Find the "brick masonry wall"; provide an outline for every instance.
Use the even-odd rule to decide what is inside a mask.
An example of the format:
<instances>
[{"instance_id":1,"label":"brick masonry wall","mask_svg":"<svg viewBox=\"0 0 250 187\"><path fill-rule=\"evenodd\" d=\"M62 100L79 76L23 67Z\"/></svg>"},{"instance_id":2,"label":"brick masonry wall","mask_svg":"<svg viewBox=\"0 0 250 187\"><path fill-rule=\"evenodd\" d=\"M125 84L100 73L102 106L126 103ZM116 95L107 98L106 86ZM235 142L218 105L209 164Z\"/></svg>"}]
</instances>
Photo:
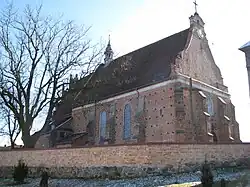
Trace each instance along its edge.
<instances>
[{"instance_id":1,"label":"brick masonry wall","mask_svg":"<svg viewBox=\"0 0 250 187\"><path fill-rule=\"evenodd\" d=\"M36 143L35 147L39 149L41 148L45 148L49 147L49 135L47 134L43 135L41 135Z\"/></svg>"},{"instance_id":2,"label":"brick masonry wall","mask_svg":"<svg viewBox=\"0 0 250 187\"><path fill-rule=\"evenodd\" d=\"M223 85L223 79L219 68L216 64L213 58L211 51L209 47L208 42L204 37L204 39L200 39L194 31L190 41L189 47L185 51L183 54L183 59L179 61L180 67L179 71L184 74L187 75L191 76L192 78L197 79L206 83L215 86L217 82L218 83Z\"/></svg>"},{"instance_id":3,"label":"brick masonry wall","mask_svg":"<svg viewBox=\"0 0 250 187\"><path fill-rule=\"evenodd\" d=\"M107 126L113 125L115 130L115 144L132 143L137 143L139 139L137 139L139 132L140 121L136 120L135 117L138 110L140 98L144 98L144 118L140 119L145 125L145 130L146 142L181 142L190 143L193 141L194 127L190 122L191 118L190 114L191 112L190 106L188 85L176 83L171 83L171 84L132 95L105 103L97 103L96 106L92 106L87 108L80 108L73 111L73 126L74 132L86 131L86 127L90 120L94 120L95 127L93 127L95 132L95 144L98 145L99 139L99 126L100 112L106 111L107 115ZM202 99L201 95L197 91L193 91L193 108L195 124L202 127L197 134L197 142L208 142L207 125L204 112L207 112L206 98ZM226 126L223 124L224 116L217 116L218 108L217 104L218 100L218 95L203 92L207 97L211 96L213 100L213 105L214 115L211 119L211 123L215 126L217 136L223 137L225 142L232 142L229 138L229 133L225 130ZM130 104L131 108L131 128L132 140L123 140L124 114L124 108L126 104ZM229 110L224 112L230 119L232 124L236 124L234 111ZM111 114L112 105L115 106L114 119L114 124L109 123L113 114ZM237 130L232 131L232 137L239 142L239 136ZM226 103L228 109L231 105L230 99L223 98L227 104ZM180 98L175 91L184 87L181 92L182 96Z\"/></svg>"},{"instance_id":4,"label":"brick masonry wall","mask_svg":"<svg viewBox=\"0 0 250 187\"><path fill-rule=\"evenodd\" d=\"M74 167L106 166L114 166L141 165L139 166L148 165L162 167L169 165L175 166L180 162L183 164L187 164L191 163L194 164L203 162L206 156L207 160L210 161L224 162L226 161L231 162L240 159L250 157L250 144L169 144L151 143L153 144L141 145L133 145L109 146L86 148L78 148L39 150L24 150L0 151L0 167L8 166L12 166L17 163L19 159L23 159L30 167Z\"/></svg>"},{"instance_id":5,"label":"brick masonry wall","mask_svg":"<svg viewBox=\"0 0 250 187\"><path fill-rule=\"evenodd\" d=\"M97 145L99 141L99 126L100 112L106 111L107 115L107 125L110 125L109 121L111 117L111 106L114 105L115 107L115 115L114 113L115 121L115 144L130 143L136 143L139 132L139 128L140 122L135 119L136 114L138 110L140 98L144 98L145 115L142 123L145 123L145 128L146 142L175 142L175 122L174 118L175 114L174 101L174 84L169 84L169 85L146 91L136 94L121 98L122 99L115 100L101 104L102 103L96 103L96 106L92 106L87 108L81 108L74 110L72 114L73 118L73 128L75 132L85 131L88 123L91 119L89 119L89 114L90 112L94 114L94 118L92 120L95 120L96 127L95 128L95 141ZM131 108L131 140L123 140L124 115L124 109L126 104L130 104Z\"/></svg>"}]
</instances>

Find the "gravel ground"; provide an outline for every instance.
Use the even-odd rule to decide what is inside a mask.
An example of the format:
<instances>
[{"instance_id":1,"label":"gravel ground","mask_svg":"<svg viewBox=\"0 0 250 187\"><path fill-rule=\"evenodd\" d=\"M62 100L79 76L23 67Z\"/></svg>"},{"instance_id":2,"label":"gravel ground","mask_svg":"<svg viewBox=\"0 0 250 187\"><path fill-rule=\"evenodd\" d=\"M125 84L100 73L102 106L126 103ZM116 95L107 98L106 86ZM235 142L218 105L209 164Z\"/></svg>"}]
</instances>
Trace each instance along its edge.
<instances>
[{"instance_id":1,"label":"gravel ground","mask_svg":"<svg viewBox=\"0 0 250 187\"><path fill-rule=\"evenodd\" d=\"M177 179L178 183L192 182L195 182L200 181L200 174L198 173L184 173L179 175L171 176L159 176L143 178L140 178L128 180L93 180L71 179L50 179L49 182L49 187L154 187L163 186L175 183ZM214 174L215 178L216 181L221 179L222 178L226 179L227 180L235 180L247 173L245 172L247 171L243 171L239 172L233 172L235 173L229 172L225 173L225 172L216 173ZM18 187L39 187L39 185L40 179L27 179L28 184L18 185ZM1 179L0 181L0 186L4 186L3 183L1 185Z\"/></svg>"}]
</instances>

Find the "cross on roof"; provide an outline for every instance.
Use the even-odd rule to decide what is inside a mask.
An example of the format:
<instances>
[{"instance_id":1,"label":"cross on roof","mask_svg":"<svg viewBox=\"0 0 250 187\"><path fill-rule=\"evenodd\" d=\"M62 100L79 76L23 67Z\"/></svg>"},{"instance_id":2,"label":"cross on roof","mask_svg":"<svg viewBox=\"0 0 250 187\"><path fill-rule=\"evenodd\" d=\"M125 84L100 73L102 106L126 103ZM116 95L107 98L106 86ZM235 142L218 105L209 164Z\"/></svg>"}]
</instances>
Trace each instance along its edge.
<instances>
[{"instance_id":1,"label":"cross on roof","mask_svg":"<svg viewBox=\"0 0 250 187\"><path fill-rule=\"evenodd\" d=\"M197 4L196 0L193 2L195 6L195 13L197 13L197 8L198 4Z\"/></svg>"}]
</instances>

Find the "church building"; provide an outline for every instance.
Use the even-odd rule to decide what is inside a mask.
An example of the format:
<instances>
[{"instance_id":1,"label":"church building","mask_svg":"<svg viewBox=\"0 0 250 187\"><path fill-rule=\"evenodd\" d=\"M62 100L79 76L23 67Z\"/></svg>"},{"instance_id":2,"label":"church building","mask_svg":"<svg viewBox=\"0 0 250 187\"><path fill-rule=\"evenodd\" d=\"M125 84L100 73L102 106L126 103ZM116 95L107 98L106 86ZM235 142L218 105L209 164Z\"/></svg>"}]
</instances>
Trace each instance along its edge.
<instances>
[{"instance_id":1,"label":"church building","mask_svg":"<svg viewBox=\"0 0 250 187\"><path fill-rule=\"evenodd\" d=\"M231 101L227 86L224 85L220 69L216 64L210 49L204 28L204 22L197 12L189 18L191 26L186 29L115 59L114 60L110 40L106 48L104 63L99 66L96 71L81 79L71 77L69 89L64 93L65 97L58 105L53 117L50 130L39 138L36 144L36 148L49 147L71 147L80 146L147 143L152 142L187 143L240 143L239 125L235 117L235 108Z\"/></svg>"}]
</instances>

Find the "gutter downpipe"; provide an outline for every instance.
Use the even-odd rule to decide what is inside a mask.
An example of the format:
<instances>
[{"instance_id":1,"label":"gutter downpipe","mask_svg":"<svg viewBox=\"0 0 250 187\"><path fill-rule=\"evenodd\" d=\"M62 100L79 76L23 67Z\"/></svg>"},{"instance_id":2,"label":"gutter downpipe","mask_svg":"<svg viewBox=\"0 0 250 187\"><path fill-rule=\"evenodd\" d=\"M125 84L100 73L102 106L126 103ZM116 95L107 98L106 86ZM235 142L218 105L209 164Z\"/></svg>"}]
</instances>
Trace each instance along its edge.
<instances>
[{"instance_id":1,"label":"gutter downpipe","mask_svg":"<svg viewBox=\"0 0 250 187\"><path fill-rule=\"evenodd\" d=\"M193 130L193 134L194 134L192 139L193 141L194 142L195 142L197 138L196 139L197 134L196 136L196 131L194 121L193 105L193 101L192 94L193 96L192 91L192 79L190 76L189 81L189 87L190 101L190 105L191 119L191 123Z\"/></svg>"}]
</instances>

